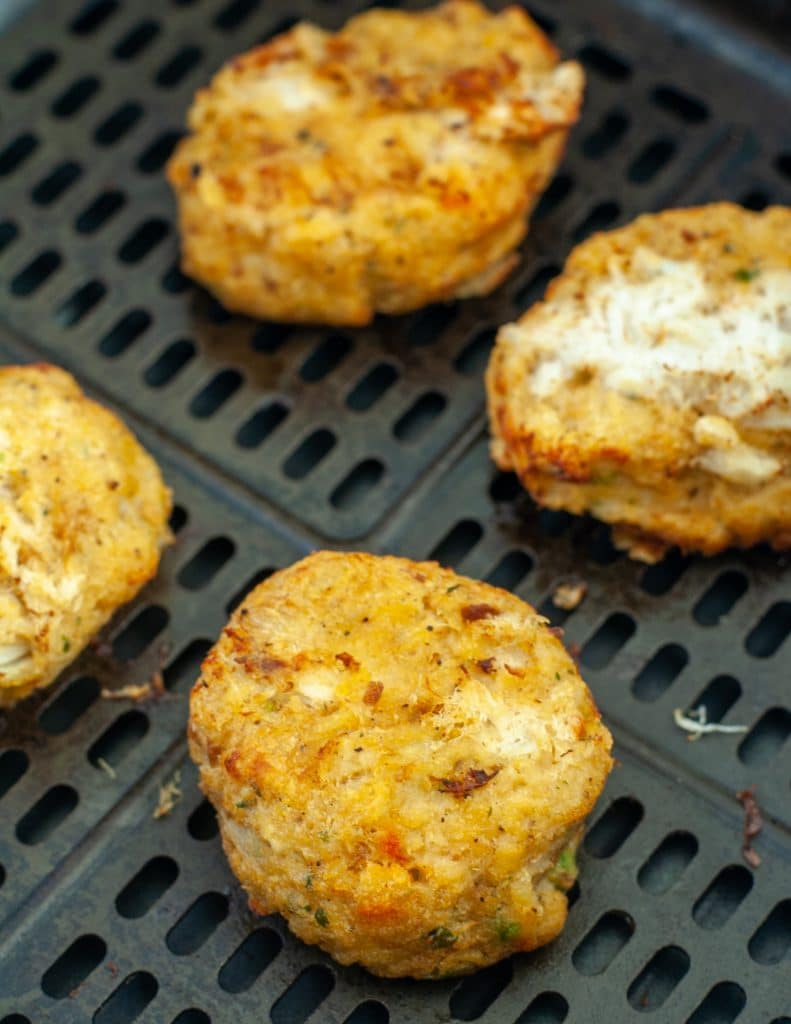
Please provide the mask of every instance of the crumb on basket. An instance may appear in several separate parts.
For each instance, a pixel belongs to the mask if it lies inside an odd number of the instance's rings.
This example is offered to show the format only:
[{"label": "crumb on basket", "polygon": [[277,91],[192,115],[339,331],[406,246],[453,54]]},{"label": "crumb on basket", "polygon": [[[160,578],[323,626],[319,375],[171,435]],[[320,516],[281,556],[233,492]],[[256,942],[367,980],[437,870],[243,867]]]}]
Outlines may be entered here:
[{"label": "crumb on basket", "polygon": [[566,611],[572,611],[577,608],[587,594],[588,585],[583,581],[571,581],[562,583],[556,588],[552,599],[555,606],[560,609]]},{"label": "crumb on basket", "polygon": [[130,700],[136,703],[148,699],[158,699],[166,694],[162,672],[158,670],[153,673],[150,681],[140,684],[129,684],[117,689],[101,688],[101,698],[109,700]]},{"label": "crumb on basket", "polygon": [[180,786],[181,772],[176,771],[170,781],[160,788],[158,802],[153,813],[153,818],[158,819],[164,817],[171,813],[177,802],[181,799],[182,793]]},{"label": "crumb on basket", "polygon": [[762,830],[763,824],[761,811],[755,796],[755,785],[737,792],[736,798],[741,803],[744,811],[742,855],[747,864],[756,869],[761,863],[761,857],[753,848],[752,841]]},{"label": "crumb on basket", "polygon": [[111,779],[117,779],[117,774],[113,767],[102,757],[98,757],[96,763],[99,768]]},{"label": "crumb on basket", "polygon": [[711,723],[707,721],[706,705],[701,705],[697,708],[692,709],[686,714],[679,708],[675,708],[673,712],[674,722],[678,728],[688,733],[687,740],[692,741],[697,740],[703,735],[713,733],[732,734],[743,733],[749,730],[747,726],[734,724],[726,725],[716,722]]}]

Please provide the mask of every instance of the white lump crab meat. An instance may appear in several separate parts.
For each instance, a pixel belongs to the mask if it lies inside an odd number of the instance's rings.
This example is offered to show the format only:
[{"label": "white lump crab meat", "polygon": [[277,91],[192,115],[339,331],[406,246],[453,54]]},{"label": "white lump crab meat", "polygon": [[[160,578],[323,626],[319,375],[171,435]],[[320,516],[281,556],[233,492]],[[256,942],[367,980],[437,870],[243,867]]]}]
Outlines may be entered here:
[{"label": "white lump crab meat", "polygon": [[579,513],[588,512],[616,526],[615,539],[637,556],[652,561],[670,545],[711,554],[730,546],[749,546],[765,540],[780,550],[791,546],[791,209],[776,206],[757,214],[727,202],[642,216],[626,227],[596,235],[576,248],[545,296],[518,321],[502,328],[486,374],[494,459],[502,468],[514,470],[539,503]]}]

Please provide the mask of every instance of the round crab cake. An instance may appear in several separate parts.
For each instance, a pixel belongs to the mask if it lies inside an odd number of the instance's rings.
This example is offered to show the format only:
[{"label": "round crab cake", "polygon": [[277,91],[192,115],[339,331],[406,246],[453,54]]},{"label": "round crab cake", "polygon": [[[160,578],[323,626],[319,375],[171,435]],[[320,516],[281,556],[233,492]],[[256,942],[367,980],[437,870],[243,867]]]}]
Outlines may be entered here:
[{"label": "round crab cake", "polygon": [[577,62],[560,63],[556,49],[520,7],[512,6],[495,15],[473,0],[454,0],[421,12],[376,9],[355,17],[334,35],[305,22],[230,62],[197,94],[188,118],[191,134],[179,144],[167,172],[178,199],[184,271],[212,290],[229,309],[276,320],[364,325],[377,313],[399,314],[432,302],[489,293],[512,269],[529,214],[561,159],[568,131],[577,119],[585,81]]},{"label": "round crab cake", "polygon": [[731,546],[747,547],[764,540],[780,550],[791,546],[791,209],[776,206],[758,214],[727,202],[641,216],[627,227],[593,236],[573,250],[561,275],[552,282],[544,300],[531,307],[519,321],[501,328],[486,376],[495,463],[515,472],[539,504],[592,515],[615,525],[614,541],[641,560],[654,561],[671,545],[711,555]]},{"label": "round crab cake", "polygon": [[575,853],[586,817],[600,793],[611,766],[611,738],[576,667],[543,618],[514,595],[432,564],[359,553],[318,552],[261,583],[236,611],[206,661],[191,696],[190,745],[204,792],[216,807],[226,854],[258,913],[280,912],[300,939],[320,945],[343,964],[358,962],[376,974],[423,978],[470,972],[518,950],[529,950],[552,940],[565,924],[568,891],[576,876]]},{"label": "round crab cake", "polygon": [[156,572],[162,547],[171,539],[167,523],[172,501],[156,464],[115,415],[87,398],[67,371],[45,364],[0,367],[0,706],[9,705],[50,682],[70,663],[119,606],[131,599]]}]

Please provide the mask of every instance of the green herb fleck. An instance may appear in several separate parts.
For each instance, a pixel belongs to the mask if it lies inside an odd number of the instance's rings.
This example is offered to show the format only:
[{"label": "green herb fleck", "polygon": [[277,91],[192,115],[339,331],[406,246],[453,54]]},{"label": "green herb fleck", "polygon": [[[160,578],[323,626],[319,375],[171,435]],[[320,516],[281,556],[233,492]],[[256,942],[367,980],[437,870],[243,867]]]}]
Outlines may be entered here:
[{"label": "green herb fleck", "polygon": [[317,923],[322,927],[327,927],[329,923],[329,919],[327,914],[325,910],[320,906],[315,912],[314,916]]},{"label": "green herb fleck", "polygon": [[609,485],[615,482],[618,478],[618,471],[610,469],[596,472],[591,475],[591,483],[599,485]]},{"label": "green herb fleck", "polygon": [[254,801],[247,799],[242,799],[236,803],[235,807],[242,809],[246,809],[251,807],[254,805]]},{"label": "green herb fleck", "polygon": [[269,712],[275,712],[279,710],[279,705],[275,698],[269,698],[265,703],[265,710]]},{"label": "green herb fleck", "polygon": [[437,948],[448,948],[454,945],[458,941],[458,937],[450,930],[444,926],[438,926],[427,933],[427,937],[433,946]]},{"label": "green herb fleck", "polygon": [[748,268],[744,267],[736,270],[733,275],[735,279],[744,282],[749,282],[759,276],[760,272],[757,268]]},{"label": "green herb fleck", "polygon": [[457,589],[462,585],[460,584],[455,584],[447,588],[446,593],[449,594],[456,590]]},{"label": "green herb fleck", "polygon": [[555,680],[558,681],[560,680],[560,673],[556,671],[555,674]]},{"label": "green herb fleck", "polygon": [[325,829],[318,833],[320,839],[324,842],[328,842],[330,839],[330,835],[329,831]]},{"label": "green herb fleck", "polygon": [[521,926],[518,922],[499,919],[495,920],[495,931],[499,939],[503,942],[510,942],[517,938],[521,932]]},{"label": "green herb fleck", "polygon": [[557,888],[563,891],[570,889],[576,879],[578,871],[574,846],[568,846],[561,853],[556,863],[547,875],[549,881]]},{"label": "green herb fleck", "polygon": [[66,636],[62,636],[62,649],[63,653],[67,653],[71,648],[71,643],[70,639]]},{"label": "green herb fleck", "polygon": [[305,882],[305,886],[308,890],[312,888],[313,880],[312,875],[308,874],[306,877]]}]

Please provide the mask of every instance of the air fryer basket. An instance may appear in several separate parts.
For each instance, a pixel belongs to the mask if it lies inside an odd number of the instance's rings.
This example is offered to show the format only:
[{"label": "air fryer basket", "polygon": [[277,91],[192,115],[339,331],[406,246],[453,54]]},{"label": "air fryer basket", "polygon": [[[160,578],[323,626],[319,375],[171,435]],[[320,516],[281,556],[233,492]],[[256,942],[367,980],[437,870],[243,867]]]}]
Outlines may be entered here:
[{"label": "air fryer basket", "polygon": [[[0,718],[0,1024],[63,1022],[406,1024],[463,1021],[539,1024],[658,1021],[668,1024],[779,1024],[791,1020],[787,959],[791,942],[791,781],[788,560],[764,549],[705,560],[676,555],[649,569],[618,555],[602,525],[540,510],[488,461],[481,376],[496,328],[539,296],[572,245],[595,229],[625,222],[641,211],[730,197],[754,208],[791,200],[791,60],[779,45],[790,23],[783,4],[750,5],[754,21],[739,21],[730,6],[677,0],[534,0],[528,8],[564,52],[585,62],[589,82],[584,114],[559,173],[540,203],[518,272],[494,295],[349,330],[287,328],[232,316],[178,272],[173,203],[161,171],[180,133],[190,95],[225,59],[304,17],[334,28],[364,5],[358,2],[235,0],[12,0],[0,15],[11,21],[0,43],[0,362],[50,359],[72,370],[92,393],[121,412],[159,459],[176,496],[176,540],[158,576],[54,687]],[[616,738],[618,764],[591,821],[567,929],[549,948],[512,958],[463,980],[426,983],[383,981],[337,964],[291,937],[280,918],[254,918],[223,859],[213,813],[199,793],[184,742],[187,694],[201,659],[236,601],[267,573],[327,544],[432,558],[518,591],[563,628]],[[689,741],[673,722],[673,710],[704,706],[710,720],[746,724],[748,732]],[[735,792],[753,785],[765,819],[754,870],[741,857],[743,814]],[[105,700],[99,691],[148,680],[160,670],[167,693],[155,703]],[[571,614],[552,603],[558,582],[584,579],[589,593]],[[153,817],[163,788],[177,780],[181,794],[169,814]]]}]

